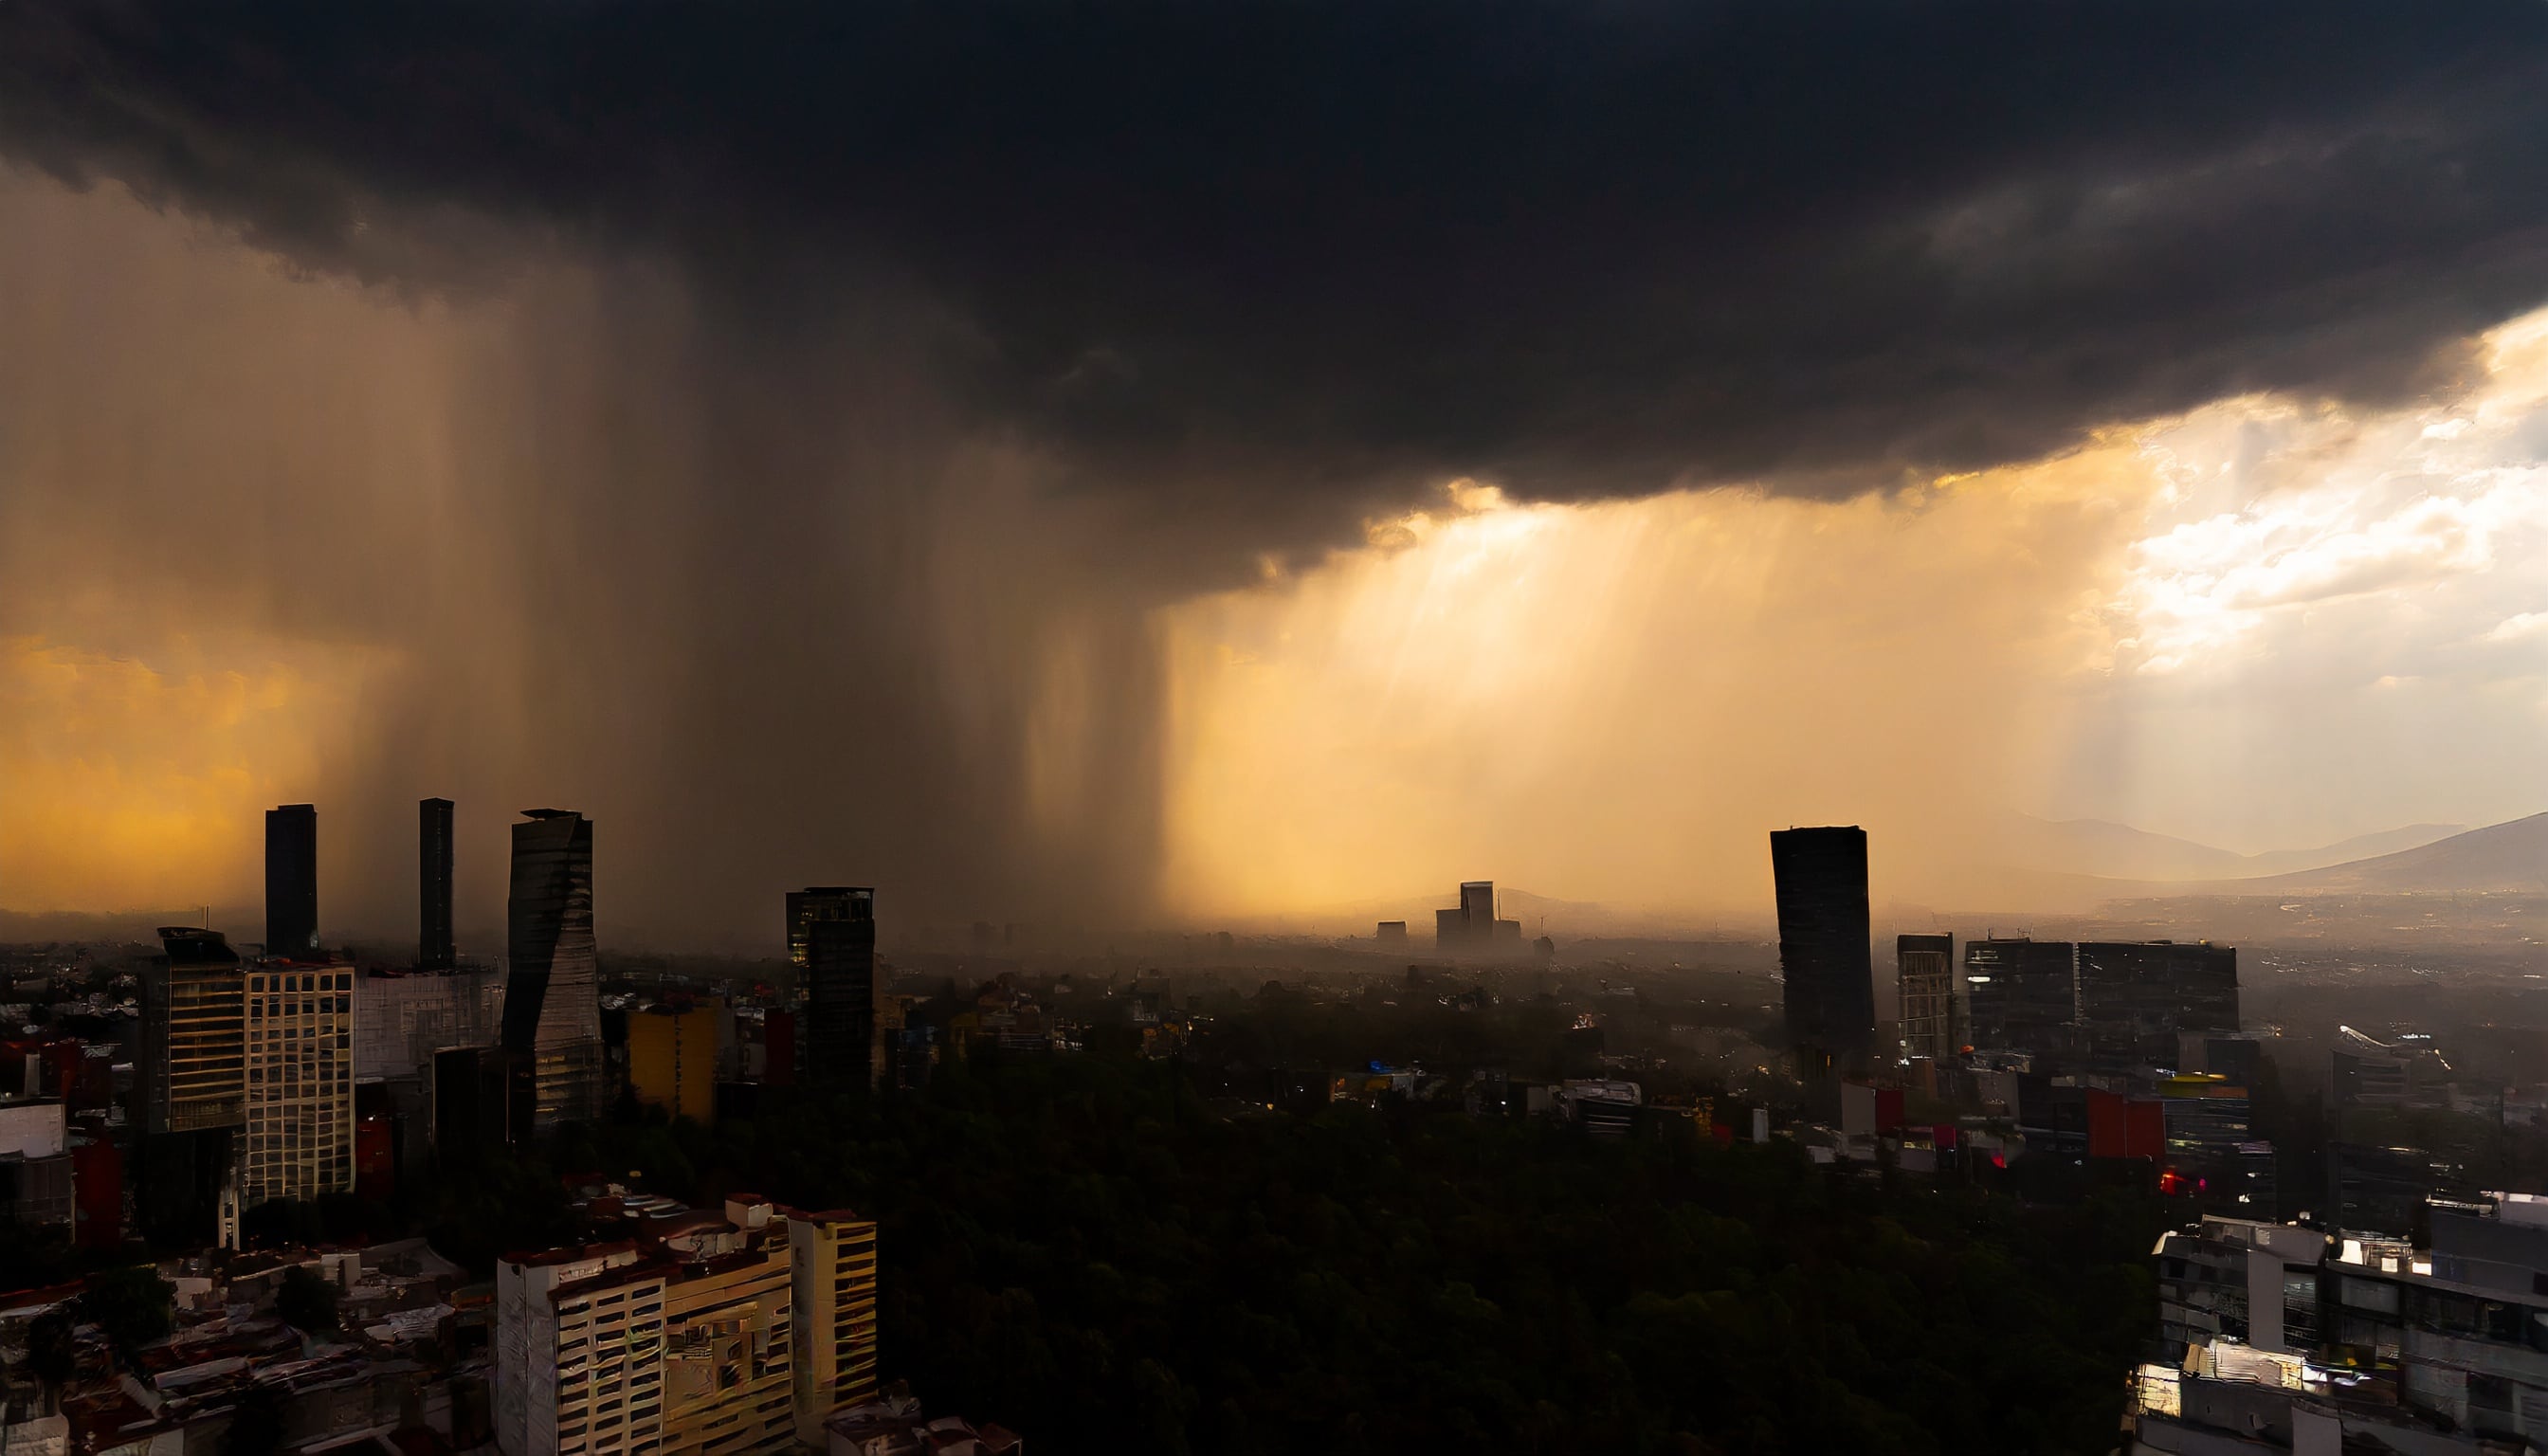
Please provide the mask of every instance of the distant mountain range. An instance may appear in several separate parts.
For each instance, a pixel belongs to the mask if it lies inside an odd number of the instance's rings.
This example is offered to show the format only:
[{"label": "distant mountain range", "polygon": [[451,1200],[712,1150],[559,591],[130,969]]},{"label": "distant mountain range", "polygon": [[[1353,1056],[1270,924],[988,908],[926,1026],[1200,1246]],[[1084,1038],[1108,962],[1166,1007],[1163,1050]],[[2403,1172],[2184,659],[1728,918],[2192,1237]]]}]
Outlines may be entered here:
[{"label": "distant mountain range", "polygon": [[2291,873],[2230,881],[2216,890],[2225,893],[2446,893],[2450,892],[2548,893],[2548,812],[2461,833],[2413,848]]},{"label": "distant mountain range", "polygon": [[2011,814],[1994,837],[1993,858],[2039,869],[2110,879],[2160,881],[2206,881],[2269,876],[2322,868],[2417,849],[2463,833],[2465,825],[2419,824],[2358,836],[2330,845],[2244,855],[2109,821],[2090,819],[2054,821]]}]

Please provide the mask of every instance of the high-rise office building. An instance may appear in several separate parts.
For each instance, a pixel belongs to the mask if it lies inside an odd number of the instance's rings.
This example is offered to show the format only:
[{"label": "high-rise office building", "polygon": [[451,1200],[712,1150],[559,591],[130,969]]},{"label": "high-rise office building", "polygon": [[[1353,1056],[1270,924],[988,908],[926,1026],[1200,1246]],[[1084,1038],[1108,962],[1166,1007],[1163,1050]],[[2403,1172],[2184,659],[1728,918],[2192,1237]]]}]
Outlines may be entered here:
[{"label": "high-rise office building", "polygon": [[2081,943],[2077,949],[2079,1018],[2086,1055],[2103,1069],[2128,1071],[2178,1067],[2185,1033],[2234,1036],[2240,1027],[2235,950],[2209,943],[2154,942]]},{"label": "high-rise office building", "polygon": [[452,967],[457,957],[453,931],[454,806],[453,801],[433,796],[419,801],[418,864],[419,868],[419,940],[416,966],[421,970],[440,970]]},{"label": "high-rise office building", "polygon": [[245,1116],[240,1157],[240,1205],[247,1209],[277,1198],[310,1201],[326,1194],[350,1192],[354,1182],[354,967],[349,963],[300,963],[268,958],[248,967],[245,977]]},{"label": "high-rise office building", "polygon": [[315,806],[310,804],[283,805],[265,812],[266,856],[266,955],[299,957],[314,956],[318,949],[317,873],[317,835]]},{"label": "high-rise office building", "polygon": [[1897,936],[1897,972],[1898,1016],[1908,1055],[1944,1062],[1955,1056],[1962,1046],[1955,993],[1954,940],[1951,934],[1904,934]]},{"label": "high-rise office building", "polygon": [[1519,956],[1521,924],[1516,920],[1497,920],[1494,881],[1464,881],[1459,887],[1459,905],[1436,911],[1436,955],[1447,956],[1502,955]]},{"label": "high-rise office building", "polygon": [[137,1080],[142,1091],[145,1132],[174,1133],[240,1126],[244,1119],[244,970],[240,958],[220,932],[190,927],[160,927],[163,951],[142,975]]},{"label": "high-rise office building", "polygon": [[1967,942],[1964,960],[1970,1044],[1981,1049],[2032,1051],[2039,1059],[2038,1071],[2045,1061],[2066,1057],[2071,1050],[2072,1025],[2076,1021],[2075,947],[2070,943],[1995,937]]},{"label": "high-rise office building", "polygon": [[796,1074],[808,1083],[838,1087],[874,1085],[881,1065],[875,966],[875,930],[871,889],[850,889],[849,915],[809,922],[808,962],[804,977],[803,1046]]},{"label": "high-rise office building", "polygon": [[[800,968],[808,964],[811,925],[817,921],[872,918],[872,889],[850,886],[815,886],[785,894],[785,923],[790,961]],[[983,927],[977,926],[977,940]]]},{"label": "high-rise office building", "polygon": [[234,1243],[236,1143],[245,1114],[244,967],[220,932],[189,927],[161,927],[164,951],[142,973],[136,1074],[142,1128],[136,1158],[135,1214],[144,1236],[168,1244]]},{"label": "high-rise office building", "polygon": [[1874,1020],[1866,835],[1861,827],[1790,828],[1771,834],[1786,1030],[1803,1071],[1819,1072],[1865,1065],[1873,1046]]},{"label": "high-rise office building", "polygon": [[592,823],[578,812],[535,808],[513,827],[507,917],[508,975],[502,1021],[502,1046],[531,1060],[535,1102],[532,1127],[543,1132],[561,1123],[595,1119],[606,1106],[592,900]]}]

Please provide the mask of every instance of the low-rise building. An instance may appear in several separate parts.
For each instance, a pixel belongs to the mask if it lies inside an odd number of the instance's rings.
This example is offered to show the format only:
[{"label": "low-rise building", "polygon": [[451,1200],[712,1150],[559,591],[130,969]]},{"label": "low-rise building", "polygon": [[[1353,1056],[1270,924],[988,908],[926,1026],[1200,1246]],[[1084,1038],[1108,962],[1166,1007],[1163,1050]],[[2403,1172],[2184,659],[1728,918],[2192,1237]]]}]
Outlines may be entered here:
[{"label": "low-rise building", "polygon": [[2162,1345],[2134,1381],[2134,1450],[2179,1452],[2385,1450],[2406,1453],[2473,1453],[2548,1447],[2548,1201],[2532,1195],[2497,1194],[2473,1201],[2436,1201],[2429,1210],[2431,1247],[2421,1251],[2403,1239],[2215,1219],[2159,1242]]}]

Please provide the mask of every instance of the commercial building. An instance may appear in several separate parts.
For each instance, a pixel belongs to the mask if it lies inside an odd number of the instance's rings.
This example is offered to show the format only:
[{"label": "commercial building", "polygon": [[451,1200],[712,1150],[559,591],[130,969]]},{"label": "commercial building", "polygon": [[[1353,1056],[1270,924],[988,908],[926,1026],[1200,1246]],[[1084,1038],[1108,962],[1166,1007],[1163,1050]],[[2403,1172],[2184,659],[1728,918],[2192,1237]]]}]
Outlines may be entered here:
[{"label": "commercial building", "polygon": [[[727,1456],[794,1450],[800,1438],[820,1442],[823,1422],[836,1409],[873,1393],[873,1225],[842,1216],[803,1217],[751,1195],[738,1195],[719,1214],[663,1207],[625,1218],[629,1236],[603,1243],[508,1257],[498,1264],[494,1373],[495,1440],[505,1456],[579,1456],[654,1452]],[[864,1277],[838,1278],[843,1264],[815,1259],[822,1241],[810,1230],[826,1227],[864,1228],[864,1236],[833,1240],[863,1250]],[[837,1379],[844,1366],[864,1372],[864,1383]]]},{"label": "commercial building", "polygon": [[708,1125],[715,1121],[717,1084],[724,1046],[721,1032],[730,1019],[721,1001],[709,1000],[685,1008],[658,1005],[631,1012],[628,1021],[629,1083],[636,1098],[663,1108],[670,1115]]},{"label": "commercial building", "polygon": [[2177,1068],[2183,1037],[2189,1034],[2235,1036],[2240,1026],[2235,949],[2211,943],[2150,942],[2081,943],[2076,951],[2081,1047],[2092,1066],[2120,1072]]},{"label": "commercial building", "polygon": [[351,1191],[354,1183],[354,968],[348,963],[308,963],[267,958],[246,970],[244,1127],[239,1151],[239,1204],[245,1210],[275,1199],[314,1200],[323,1195]]},{"label": "commercial building", "polygon": [[847,912],[808,921],[807,962],[803,982],[802,1050],[795,1073],[808,1083],[837,1087],[875,1086],[882,1065],[872,889],[854,888],[838,907]]},{"label": "commercial building", "polygon": [[1967,942],[1964,954],[1969,1044],[1983,1050],[2024,1050],[2036,1054],[2039,1071],[2047,1062],[2068,1055],[2076,1014],[2075,948],[2071,943],[1995,937]]},{"label": "commercial building", "polygon": [[500,1040],[505,987],[503,976],[486,967],[459,967],[436,971],[368,970],[360,976],[355,997],[354,1052],[356,1077],[420,1086],[429,1077],[434,1053],[453,1047],[492,1046]]},{"label": "commercial building", "polygon": [[221,933],[189,927],[161,927],[163,953],[142,972],[136,1078],[143,1132],[136,1149],[136,1210],[143,1234],[167,1243],[230,1241],[236,1230],[235,1140],[245,1121],[245,969]]},{"label": "commercial building", "polygon": [[450,968],[455,963],[456,951],[453,928],[454,805],[451,800],[431,796],[419,801],[418,859],[419,897],[417,968],[430,971]]},{"label": "commercial building", "polygon": [[[1521,955],[1520,921],[1498,919],[1494,881],[1464,881],[1459,887],[1459,905],[1435,911],[1435,953],[1442,957],[1479,957]],[[1385,944],[1389,934],[1384,928],[1382,934]]]},{"label": "commercial building", "polygon": [[1377,922],[1376,938],[1379,948],[1385,952],[1404,951],[1409,945],[1408,923],[1403,920]]},{"label": "commercial building", "polygon": [[141,975],[141,1010],[136,1078],[141,1089],[146,1133],[175,1133],[239,1127],[244,1122],[244,966],[221,933],[189,927],[161,927],[163,952]]},{"label": "commercial building", "polygon": [[508,969],[501,1046],[530,1061],[535,1094],[533,1128],[543,1132],[565,1122],[596,1119],[606,1102],[593,917],[591,821],[571,810],[524,810],[526,822],[513,824],[507,920]]},{"label": "commercial building", "polygon": [[1905,1054],[1943,1064],[1953,1058],[1962,1047],[1955,991],[1954,939],[1952,935],[1906,934],[1897,937],[1897,979],[1898,1013]]},{"label": "commercial building", "polygon": [[75,1159],[71,1154],[65,1105],[57,1098],[0,1098],[0,1219],[24,1228],[73,1228],[76,1220]]},{"label": "commercial building", "polygon": [[2406,1106],[2411,1088],[2410,1055],[2396,1046],[2381,1042],[2349,1026],[2340,1026],[2330,1055],[2329,1105],[2340,1111],[2361,1109],[2394,1109]]},{"label": "commercial building", "polygon": [[1874,1021],[1866,837],[1862,827],[1789,828],[1771,833],[1786,1031],[1804,1073],[1864,1067],[1872,1051]]},{"label": "commercial building", "polygon": [[265,846],[266,955],[294,956],[313,956],[318,949],[317,893],[317,835],[315,806],[310,804],[282,805],[265,812]]},{"label": "commercial building", "polygon": [[2495,1194],[2429,1205],[2430,1246],[2421,1250],[2399,1238],[2217,1218],[2163,1238],[2157,1248],[2162,1337],[2158,1358],[2139,1368],[2131,1414],[2135,1451],[2384,1451],[2436,1456],[2548,1447],[2548,1205],[2532,1194]]},{"label": "commercial building", "polygon": [[[872,888],[852,886],[814,886],[787,892],[784,898],[786,936],[790,962],[801,968],[809,964],[812,925],[819,921],[872,920]],[[977,940],[985,927],[976,926]]]}]

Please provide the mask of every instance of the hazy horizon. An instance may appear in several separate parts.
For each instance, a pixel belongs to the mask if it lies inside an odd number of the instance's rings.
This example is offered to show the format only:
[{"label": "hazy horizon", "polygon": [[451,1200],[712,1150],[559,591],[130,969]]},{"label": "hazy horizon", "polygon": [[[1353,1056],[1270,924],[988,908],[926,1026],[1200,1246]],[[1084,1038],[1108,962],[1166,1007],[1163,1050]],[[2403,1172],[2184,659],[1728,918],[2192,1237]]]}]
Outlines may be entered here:
[{"label": "hazy horizon", "polygon": [[[2005,812],[2106,820],[2244,854],[2309,848],[2417,822],[2495,825],[2548,805],[2548,344],[2530,10],[2490,3],[2437,27],[2374,6],[2095,11],[2063,35],[2001,26],[1986,6],[1854,17],[1548,11],[1532,28],[1430,13],[1379,47],[1349,11],[1234,12],[1227,34],[992,6],[1000,24],[780,4],[742,22],[674,4],[613,27],[543,9],[370,27],[297,4],[228,19],[15,3],[0,18],[0,907],[30,911],[255,902],[263,807],[319,805],[322,925],[394,928],[412,918],[412,801],[457,801],[462,922],[501,915],[503,824],[533,803],[591,814],[604,937],[716,946],[759,938],[789,884],[864,882],[910,923],[1264,924],[1475,876],[1642,913],[1756,918],[1769,903],[1768,831],[1799,822],[1866,825],[1880,897],[1976,902],[2040,893],[2003,872]],[[415,54],[520,85],[463,102]],[[1144,56],[1098,107],[1082,68]],[[250,62],[305,85],[238,85]]]}]

